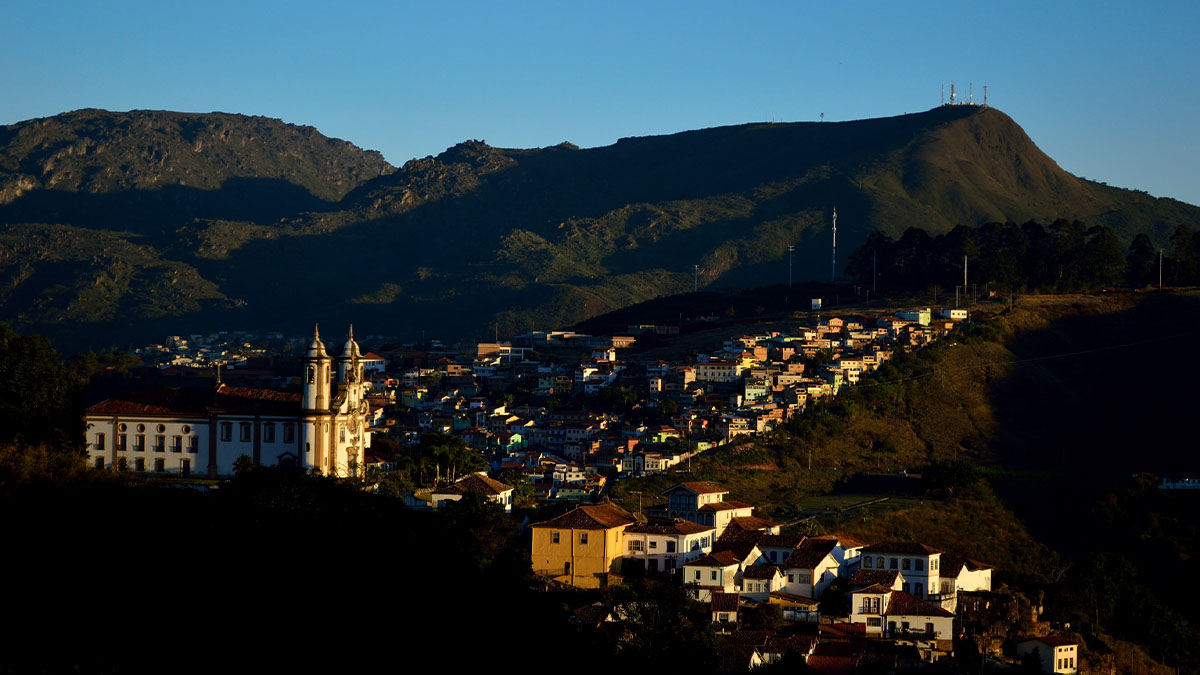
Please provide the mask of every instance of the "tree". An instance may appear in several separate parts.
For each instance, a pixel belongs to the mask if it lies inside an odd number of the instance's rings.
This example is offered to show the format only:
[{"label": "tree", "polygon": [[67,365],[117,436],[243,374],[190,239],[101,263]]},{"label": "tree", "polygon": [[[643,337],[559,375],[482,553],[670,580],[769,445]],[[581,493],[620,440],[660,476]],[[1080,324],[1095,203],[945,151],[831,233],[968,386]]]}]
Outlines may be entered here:
[{"label": "tree", "polygon": [[1140,287],[1154,283],[1157,279],[1157,252],[1148,236],[1143,233],[1139,233],[1130,244],[1126,261],[1126,282],[1133,287]]},{"label": "tree", "polygon": [[0,442],[16,440],[25,443],[49,443],[68,450],[81,453],[83,449],[83,424],[79,412],[79,389],[77,381],[60,361],[58,354],[46,339],[39,336],[22,337],[5,324],[0,324],[0,399]]}]

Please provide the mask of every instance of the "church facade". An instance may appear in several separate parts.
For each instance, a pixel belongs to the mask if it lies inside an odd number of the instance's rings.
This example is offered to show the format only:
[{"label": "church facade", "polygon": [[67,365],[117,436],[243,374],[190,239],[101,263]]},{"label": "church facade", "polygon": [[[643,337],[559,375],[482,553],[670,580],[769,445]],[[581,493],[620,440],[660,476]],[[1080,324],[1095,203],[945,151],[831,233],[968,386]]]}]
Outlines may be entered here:
[{"label": "church facade", "polygon": [[303,385],[301,393],[218,384],[214,387],[159,387],[134,390],[91,406],[85,412],[87,450],[90,464],[99,469],[216,477],[232,475],[236,461],[244,455],[257,465],[291,465],[333,476],[360,474],[370,442],[367,395],[371,385],[364,376],[363,357],[351,330],[338,358],[330,358],[316,330],[303,360]]}]

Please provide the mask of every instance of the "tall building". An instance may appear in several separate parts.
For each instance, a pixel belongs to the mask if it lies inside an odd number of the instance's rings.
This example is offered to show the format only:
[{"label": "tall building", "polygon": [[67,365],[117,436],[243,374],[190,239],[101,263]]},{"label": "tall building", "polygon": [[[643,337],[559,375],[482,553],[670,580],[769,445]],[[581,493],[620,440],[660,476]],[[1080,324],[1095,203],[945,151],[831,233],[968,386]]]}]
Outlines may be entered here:
[{"label": "tall building", "polygon": [[287,465],[314,469],[326,475],[345,476],[360,472],[370,440],[367,395],[371,384],[365,379],[363,359],[351,329],[339,357],[331,359],[316,329],[304,359],[303,384],[301,393],[217,384],[213,388],[179,387],[140,388],[90,406],[85,413],[87,453],[95,468],[182,475],[230,476],[238,459],[244,455],[258,465]]}]

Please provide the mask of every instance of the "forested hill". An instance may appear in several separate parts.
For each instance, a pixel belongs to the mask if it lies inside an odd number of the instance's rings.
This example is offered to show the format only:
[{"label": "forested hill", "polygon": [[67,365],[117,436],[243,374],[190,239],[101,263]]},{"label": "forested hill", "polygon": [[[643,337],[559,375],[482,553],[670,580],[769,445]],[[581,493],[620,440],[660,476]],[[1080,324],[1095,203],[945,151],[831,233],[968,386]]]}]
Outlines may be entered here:
[{"label": "forested hill", "polygon": [[755,286],[787,280],[787,246],[794,245],[796,279],[828,278],[831,210],[839,213],[839,249],[849,253],[877,228],[896,236],[912,225],[942,233],[959,224],[1068,218],[1111,227],[1126,241],[1143,231],[1160,245],[1178,225],[1200,223],[1200,208],[1094,183],[1063,172],[1006,114],[991,108],[955,106],[895,117],[839,123],[750,124],[623,140],[607,147],[580,149],[568,143],[535,150],[506,150],[471,140],[393,171],[381,158],[302,127],[238,116],[83,111],[0,130],[0,224],[1,320],[49,335],[65,347],[94,346],[159,332],[191,332],[215,327],[299,330],[315,321],[354,322],[375,333],[410,336],[426,332],[447,339],[556,327],[651,298],[691,290],[695,264],[701,286]]}]

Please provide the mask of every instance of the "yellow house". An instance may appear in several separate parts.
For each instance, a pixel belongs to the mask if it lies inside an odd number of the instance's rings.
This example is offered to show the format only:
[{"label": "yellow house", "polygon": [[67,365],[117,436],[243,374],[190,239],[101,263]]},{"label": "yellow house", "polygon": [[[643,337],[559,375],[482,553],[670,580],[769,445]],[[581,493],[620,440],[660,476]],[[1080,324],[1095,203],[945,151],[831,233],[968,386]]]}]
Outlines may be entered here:
[{"label": "yellow house", "polygon": [[611,503],[581,507],[549,520],[531,525],[532,535],[532,567],[535,572],[581,588],[599,588],[606,584],[608,574],[615,571],[614,566],[623,554],[623,533],[626,527],[636,522],[632,515]]}]

